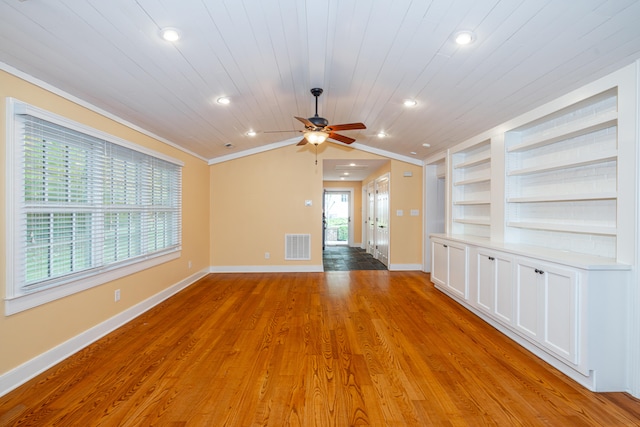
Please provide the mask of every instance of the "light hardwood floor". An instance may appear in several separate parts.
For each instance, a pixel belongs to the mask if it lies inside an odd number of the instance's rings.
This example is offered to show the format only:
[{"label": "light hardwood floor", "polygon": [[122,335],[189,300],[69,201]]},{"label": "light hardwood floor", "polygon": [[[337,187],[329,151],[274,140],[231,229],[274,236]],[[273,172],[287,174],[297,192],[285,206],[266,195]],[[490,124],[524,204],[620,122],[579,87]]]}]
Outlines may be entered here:
[{"label": "light hardwood floor", "polygon": [[0,425],[41,426],[339,426],[364,425],[387,426],[518,426],[640,426],[640,402],[625,393],[591,393],[526,351],[432,287],[427,274],[415,272],[355,271],[290,274],[218,274],[209,276],[0,399]]}]

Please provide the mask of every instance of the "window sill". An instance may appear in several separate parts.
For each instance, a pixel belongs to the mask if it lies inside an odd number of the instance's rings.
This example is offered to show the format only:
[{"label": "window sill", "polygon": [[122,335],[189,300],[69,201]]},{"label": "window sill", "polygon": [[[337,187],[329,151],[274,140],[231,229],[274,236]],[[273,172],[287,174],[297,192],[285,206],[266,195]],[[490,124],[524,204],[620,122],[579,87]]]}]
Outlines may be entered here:
[{"label": "window sill", "polygon": [[160,255],[100,273],[85,277],[79,278],[73,281],[57,286],[10,298],[5,299],[5,316],[9,316],[74,294],[132,274],[158,265],[179,258],[181,254],[179,248],[178,250]]}]

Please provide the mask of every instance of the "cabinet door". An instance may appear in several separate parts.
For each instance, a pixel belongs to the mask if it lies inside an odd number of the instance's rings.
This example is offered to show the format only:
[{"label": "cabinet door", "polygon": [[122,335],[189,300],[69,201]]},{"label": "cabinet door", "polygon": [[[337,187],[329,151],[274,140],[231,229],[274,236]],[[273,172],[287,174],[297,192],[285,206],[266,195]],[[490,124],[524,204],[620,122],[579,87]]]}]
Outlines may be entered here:
[{"label": "cabinet door", "polygon": [[540,279],[539,270],[536,265],[519,259],[516,266],[516,310],[515,327],[524,334],[537,340],[541,341],[539,337],[542,324],[542,319],[540,315],[542,300],[542,288],[539,284]]},{"label": "cabinet door", "polygon": [[497,319],[507,324],[513,324],[513,289],[512,258],[499,252],[487,251],[480,249],[477,256],[477,264],[478,272],[477,281],[476,306],[481,309],[487,312]]},{"label": "cabinet door", "polygon": [[448,282],[448,267],[449,263],[448,254],[448,246],[441,242],[432,240],[432,256],[431,281],[435,284],[443,286],[446,286]]},{"label": "cabinet door", "polygon": [[463,245],[448,244],[449,254],[449,267],[448,276],[449,280],[447,286],[449,290],[463,298],[466,299],[468,298],[467,272],[468,268],[467,257],[467,247]]},{"label": "cabinet door", "polygon": [[494,309],[494,294],[496,267],[495,262],[495,258],[483,251],[479,250],[477,254],[477,279],[476,288],[475,305],[482,310],[487,312],[493,315]]},{"label": "cabinet door", "polygon": [[544,328],[542,338],[544,345],[553,352],[574,364],[578,364],[577,355],[577,329],[578,321],[577,317],[578,289],[578,281],[575,271],[551,266],[541,266],[543,283]]},{"label": "cabinet door", "polygon": [[518,260],[516,279],[516,328],[528,336],[533,338],[541,345],[558,356],[574,364],[578,364],[578,305],[578,274],[573,270],[550,264],[539,263],[534,260]]},{"label": "cabinet door", "polygon": [[514,309],[513,298],[513,292],[514,284],[512,268],[513,265],[512,258],[499,254],[494,254],[494,261],[496,270],[495,275],[494,304],[494,313],[497,318],[510,326],[513,322],[513,313]]}]

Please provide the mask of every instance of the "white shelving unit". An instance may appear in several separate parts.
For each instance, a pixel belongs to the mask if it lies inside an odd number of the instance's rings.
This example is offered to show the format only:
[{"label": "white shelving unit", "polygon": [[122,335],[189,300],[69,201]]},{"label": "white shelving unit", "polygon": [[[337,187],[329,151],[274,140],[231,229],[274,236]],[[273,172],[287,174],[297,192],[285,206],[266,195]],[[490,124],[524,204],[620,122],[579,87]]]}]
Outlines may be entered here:
[{"label": "white shelving unit", "polygon": [[[640,385],[640,363],[629,364],[640,359],[639,324],[628,319],[640,320],[637,251],[639,193],[637,173],[640,156],[638,125],[640,121],[640,66],[638,62],[526,113],[433,156],[431,160],[444,156],[446,167],[446,231],[429,235],[431,246],[425,245],[436,268],[435,286],[519,343],[575,380],[594,391],[623,391],[629,389],[629,377]],[[425,207],[434,203],[426,190]],[[467,279],[467,286],[462,288],[460,277]],[[467,253],[464,264],[458,253]],[[457,275],[452,282],[450,273],[455,271]],[[433,163],[425,162],[427,172]]]},{"label": "white shelving unit", "polygon": [[506,154],[506,224],[505,241],[539,246],[616,259],[617,217],[618,144],[617,125],[617,89],[611,89],[564,108],[557,112],[508,132],[505,136]]},{"label": "white shelving unit", "polygon": [[463,234],[484,237],[490,237],[491,178],[491,140],[484,140],[453,153],[451,157],[452,167],[452,224],[451,229],[454,234]]}]

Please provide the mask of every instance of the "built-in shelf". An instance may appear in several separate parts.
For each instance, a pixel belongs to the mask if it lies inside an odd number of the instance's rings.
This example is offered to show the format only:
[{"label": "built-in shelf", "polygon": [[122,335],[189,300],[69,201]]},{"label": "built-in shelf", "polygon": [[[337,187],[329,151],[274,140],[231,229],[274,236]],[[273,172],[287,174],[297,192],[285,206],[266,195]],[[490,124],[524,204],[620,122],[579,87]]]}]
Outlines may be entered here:
[{"label": "built-in shelf", "polygon": [[617,151],[607,151],[600,153],[596,153],[580,158],[549,163],[541,164],[536,166],[508,171],[508,176],[526,175],[530,174],[546,172],[586,166],[617,160]]},{"label": "built-in shelf", "polygon": [[454,205],[490,205],[490,200],[460,200],[462,201],[458,201],[454,202]]},{"label": "built-in shelf", "polygon": [[491,153],[482,153],[484,154],[480,157],[454,165],[454,169],[461,169],[479,165],[484,163],[488,163],[491,161],[490,154]]},{"label": "built-in shelf", "polygon": [[479,177],[475,178],[469,179],[454,182],[454,186],[459,186],[473,184],[486,182],[490,182],[490,177]]},{"label": "built-in shelf", "polygon": [[[583,254],[615,257],[617,248],[618,195],[619,175],[617,90],[612,89],[582,100],[506,133],[505,138],[506,181],[505,186],[505,241],[521,244],[538,245],[552,249],[561,248]],[[565,237],[566,232],[574,235],[570,240]]]},{"label": "built-in shelf", "polygon": [[600,235],[615,236],[617,235],[617,229],[615,227],[584,225],[565,223],[521,222],[511,221],[506,224],[510,227],[523,228],[535,230],[541,230],[562,232],[577,233]]},{"label": "built-in shelf", "polygon": [[617,126],[617,111],[609,111],[604,113],[596,115],[584,120],[571,123],[565,126],[557,128],[547,134],[544,134],[537,138],[520,143],[507,148],[507,152],[516,152],[525,150],[529,150],[591,133],[604,129]]},{"label": "built-in shelf", "polygon": [[462,224],[466,224],[481,225],[486,226],[490,225],[490,219],[486,218],[487,219],[473,218],[456,218],[458,219],[454,219],[454,222]]},{"label": "built-in shelf", "polygon": [[461,149],[451,153],[452,193],[452,232],[456,234],[470,234],[482,237],[490,237],[491,195],[491,169],[492,165],[491,150],[491,140],[487,139],[468,145]]},{"label": "built-in shelf", "polygon": [[507,203],[528,203],[551,202],[563,202],[597,200],[615,200],[617,197],[617,193],[613,192],[608,193],[571,194],[569,194],[522,197],[511,197],[507,198]]}]

